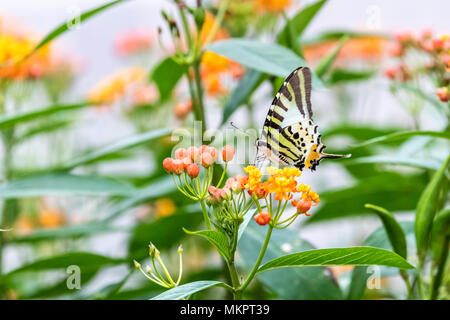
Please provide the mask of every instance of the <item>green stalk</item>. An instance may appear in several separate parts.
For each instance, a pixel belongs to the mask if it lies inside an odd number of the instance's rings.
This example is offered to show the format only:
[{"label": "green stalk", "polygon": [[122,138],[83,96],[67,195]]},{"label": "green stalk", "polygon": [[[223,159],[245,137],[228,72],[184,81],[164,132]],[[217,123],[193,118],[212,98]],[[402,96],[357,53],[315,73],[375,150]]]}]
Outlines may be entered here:
[{"label": "green stalk", "polygon": [[207,209],[205,204],[205,200],[203,199],[200,200],[200,201],[202,209],[203,217],[205,221],[206,225],[209,231],[210,229],[211,231],[211,224]]},{"label": "green stalk", "polygon": [[232,282],[233,292],[233,299],[236,300],[240,300],[241,298],[241,294],[239,277],[235,266],[235,254],[237,246],[238,237],[239,223],[235,221],[234,225],[234,229],[232,242],[230,250],[231,255],[229,256],[233,257],[228,262],[227,260],[227,264],[229,271],[230,277]]},{"label": "green stalk", "polygon": [[265,240],[262,247],[256,262],[254,266],[246,280],[243,284],[239,289],[242,293],[246,288],[250,283],[254,277],[261,263],[264,256],[269,243],[270,238],[273,230],[273,226],[269,225]]},{"label": "green stalk", "polygon": [[[438,298],[439,293],[439,289],[442,281],[446,263],[448,256],[449,252],[448,250],[444,250],[437,264],[437,270],[436,274],[432,277],[432,279],[430,287],[430,299],[433,300]],[[446,237],[446,239],[444,242],[444,248],[448,248],[450,241],[450,237]],[[432,270],[434,269],[433,267]]]}]

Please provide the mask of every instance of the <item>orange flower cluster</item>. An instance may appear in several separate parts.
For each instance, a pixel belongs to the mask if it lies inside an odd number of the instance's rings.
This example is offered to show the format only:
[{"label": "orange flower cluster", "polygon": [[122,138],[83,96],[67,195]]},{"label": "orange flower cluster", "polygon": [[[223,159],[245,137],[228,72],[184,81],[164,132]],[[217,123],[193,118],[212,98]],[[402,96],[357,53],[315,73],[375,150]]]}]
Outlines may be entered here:
[{"label": "orange flower cluster", "polygon": [[122,69],[103,79],[96,85],[92,89],[88,95],[88,101],[95,103],[111,104],[123,98],[128,94],[131,94],[132,100],[132,105],[140,105],[154,102],[157,98],[157,91],[153,86],[146,83],[145,81],[147,73],[144,69],[137,67],[128,68]]},{"label": "orange flower cluster", "polygon": [[153,40],[151,33],[147,30],[139,29],[132,29],[118,35],[114,42],[114,48],[118,55],[123,56],[128,56],[147,50],[152,46]]},{"label": "orange flower cluster", "polygon": [[[273,194],[275,200],[281,201],[284,200],[291,200],[293,205],[297,207],[299,213],[307,213],[311,206],[316,204],[320,201],[319,196],[315,191],[312,191],[310,186],[304,184],[298,185],[295,178],[301,176],[301,171],[297,168],[289,167],[281,169],[274,167],[268,167],[265,171],[269,174],[269,178],[264,182],[261,181],[262,174],[259,168],[252,166],[247,166],[244,170],[249,176],[247,186],[250,194],[254,194],[259,198],[265,198],[269,194]],[[299,200],[292,200],[296,192],[302,194]]]},{"label": "orange flower cluster", "polygon": [[[357,60],[371,62],[375,62],[385,56],[387,41],[385,37],[373,35],[375,36],[361,36],[350,39],[345,42],[338,54],[336,58],[336,65],[344,65]],[[303,50],[305,58],[308,62],[314,62],[319,60],[329,54],[336,46],[339,40],[331,40],[318,43],[308,44],[303,46]]]},{"label": "orange flower cluster", "polygon": [[[424,29],[419,36],[414,36],[410,31],[398,33],[394,36],[395,40],[391,47],[390,52],[391,56],[396,57],[400,59],[400,63],[394,67],[390,67],[385,70],[385,75],[393,80],[404,82],[410,80],[422,74],[430,75],[435,73],[437,81],[436,86],[437,86],[436,93],[439,99],[443,102],[448,102],[450,99],[450,35],[444,35],[437,37],[433,36],[433,32],[428,29]],[[429,57],[430,62],[418,68],[407,66],[404,62],[404,56],[410,51],[414,51]]]},{"label": "orange flower cluster", "polygon": [[[222,84],[222,78],[225,76],[230,76],[233,78],[238,79],[242,77],[244,73],[244,71],[241,65],[225,57],[209,51],[207,51],[202,55],[201,66],[201,76],[205,87],[208,94],[211,96],[223,95],[227,92]],[[210,13],[206,13],[205,20],[200,35],[201,43],[205,44],[215,22],[215,17]],[[218,41],[229,38],[227,30],[223,28],[219,28],[213,41]]]},{"label": "orange flower cluster", "polygon": [[29,79],[34,79],[42,77],[49,69],[51,65],[50,46],[46,45],[40,49],[30,57],[22,61],[22,59],[30,53],[38,43],[26,38],[10,34],[0,34],[0,64],[6,64],[0,68],[0,79],[22,80]]}]

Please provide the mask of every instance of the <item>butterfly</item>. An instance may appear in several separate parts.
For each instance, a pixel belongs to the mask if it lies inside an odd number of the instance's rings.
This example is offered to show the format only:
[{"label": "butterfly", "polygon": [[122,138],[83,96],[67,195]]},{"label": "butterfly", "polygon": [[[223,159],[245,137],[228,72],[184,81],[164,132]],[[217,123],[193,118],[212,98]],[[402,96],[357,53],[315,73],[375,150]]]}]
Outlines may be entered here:
[{"label": "butterfly", "polygon": [[350,157],[351,155],[346,155],[328,154],[323,152],[326,146],[321,141],[321,136],[318,130],[318,126],[314,124],[312,117],[313,113],[311,103],[311,70],[307,67],[300,67],[293,71],[285,80],[283,84],[277,93],[270,107],[261,132],[260,138],[256,140],[257,153],[254,165],[260,167],[266,159],[278,164],[286,166],[292,165],[302,170],[306,168],[311,170],[315,170],[321,160],[325,158],[333,159]]}]

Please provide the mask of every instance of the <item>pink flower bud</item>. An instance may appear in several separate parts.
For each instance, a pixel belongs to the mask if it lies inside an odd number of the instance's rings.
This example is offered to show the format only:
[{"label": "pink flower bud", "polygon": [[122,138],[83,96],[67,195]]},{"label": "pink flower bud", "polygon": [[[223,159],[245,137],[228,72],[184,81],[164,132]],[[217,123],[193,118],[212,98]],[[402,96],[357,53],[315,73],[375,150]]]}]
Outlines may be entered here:
[{"label": "pink flower bud", "polygon": [[183,162],[183,166],[185,170],[186,170],[189,165],[193,163],[191,159],[187,157],[183,158],[180,160]]},{"label": "pink flower bud", "polygon": [[182,160],[176,159],[177,160],[173,160],[172,164],[173,172],[178,175],[182,174],[184,170],[184,165]]},{"label": "pink flower bud", "polygon": [[217,149],[213,147],[209,147],[209,150],[208,150],[212,157],[215,163],[217,160],[219,155]]},{"label": "pink flower bud", "polygon": [[232,160],[234,156],[235,152],[235,150],[233,146],[227,145],[223,147],[222,152],[222,157],[224,162],[228,162]]},{"label": "pink flower bud", "polygon": [[214,160],[210,153],[208,152],[203,152],[200,157],[201,159],[201,165],[206,168],[210,167],[213,164]]},{"label": "pink flower bud", "polygon": [[169,173],[173,173],[173,159],[171,158],[165,158],[163,162],[163,167],[165,171]]},{"label": "pink flower bud", "polygon": [[200,167],[196,164],[191,163],[187,168],[187,172],[188,176],[192,179],[195,178],[199,175]]},{"label": "pink flower bud", "polygon": [[310,209],[312,205],[312,204],[311,200],[302,198],[298,201],[296,206],[298,214],[299,213],[307,213]]},{"label": "pink flower bud", "polygon": [[440,101],[444,102],[448,102],[450,99],[450,93],[448,88],[446,87],[436,88],[436,93],[438,96],[440,100]]},{"label": "pink flower bud", "polygon": [[194,146],[190,146],[187,150],[186,155],[188,157],[194,162],[198,162],[199,160],[200,150]]},{"label": "pink flower bud", "polygon": [[260,225],[265,225],[269,223],[271,219],[271,218],[268,212],[264,211],[261,211],[261,212],[254,216],[254,220]]},{"label": "pink flower bud", "polygon": [[186,157],[187,153],[186,149],[182,148],[178,148],[175,152],[175,159],[181,160],[182,159]]}]

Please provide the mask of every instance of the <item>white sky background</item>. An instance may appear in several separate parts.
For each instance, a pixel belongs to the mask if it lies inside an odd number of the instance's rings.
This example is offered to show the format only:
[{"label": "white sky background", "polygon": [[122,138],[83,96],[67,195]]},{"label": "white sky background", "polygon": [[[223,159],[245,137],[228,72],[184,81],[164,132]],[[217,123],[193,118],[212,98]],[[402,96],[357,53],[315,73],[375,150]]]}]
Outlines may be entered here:
[{"label": "white sky background", "polygon": [[[73,51],[76,56],[81,58],[87,65],[77,84],[76,91],[82,93],[89,89],[99,78],[117,68],[121,61],[114,53],[112,49],[112,41],[118,33],[131,28],[152,27],[163,25],[160,15],[161,7],[174,10],[171,0],[132,0],[114,7],[83,23],[80,29],[71,31],[60,38],[59,42],[65,50]],[[417,30],[432,26],[436,32],[450,31],[450,20],[448,16],[450,9],[450,1],[436,0],[423,1],[419,0],[356,0],[329,0],[320,13],[306,31],[306,37],[315,35],[323,31],[333,29],[348,29],[365,30],[373,28],[383,31],[391,31],[408,29]],[[13,16],[25,23],[33,30],[39,33],[45,34],[57,25],[71,17],[76,10],[84,11],[107,2],[103,0],[0,0],[0,11]],[[306,3],[310,3],[315,1],[294,1],[294,7]]]}]

